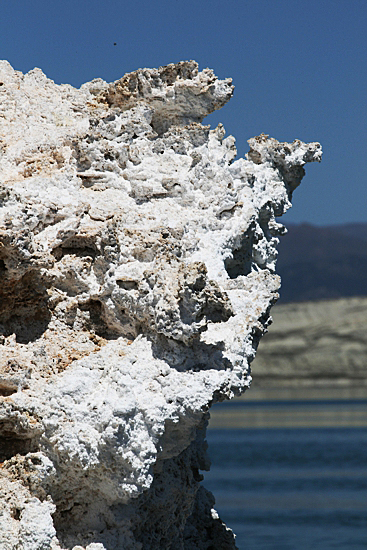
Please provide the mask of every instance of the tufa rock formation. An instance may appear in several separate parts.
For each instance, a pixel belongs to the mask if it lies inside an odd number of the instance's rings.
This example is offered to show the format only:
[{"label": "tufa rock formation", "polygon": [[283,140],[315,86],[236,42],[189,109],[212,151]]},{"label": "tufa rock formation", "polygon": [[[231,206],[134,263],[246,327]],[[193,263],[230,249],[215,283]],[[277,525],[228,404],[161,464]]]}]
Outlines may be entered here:
[{"label": "tufa rock formation", "polygon": [[200,470],[208,470],[205,434],[211,404],[241,394],[250,384],[250,367],[260,338],[270,322],[269,310],[278,297],[279,277],[275,274],[276,244],[285,228],[274,220],[289,208],[291,195],[302,179],[304,163],[321,160],[320,144],[282,143],[263,135],[249,140],[250,150],[246,158],[236,159],[235,140],[220,125],[214,130],[200,124],[206,115],[224,105],[234,93],[230,78],[220,82],[209,68],[199,73],[197,64],[192,61],[133,72],[110,85],[98,78],[76,89],[69,85],[57,85],[36,68],[23,76],[6,62],[0,64],[0,339],[0,495],[0,547],[4,550],[235,549],[234,536],[215,513],[213,496],[202,486]]}]

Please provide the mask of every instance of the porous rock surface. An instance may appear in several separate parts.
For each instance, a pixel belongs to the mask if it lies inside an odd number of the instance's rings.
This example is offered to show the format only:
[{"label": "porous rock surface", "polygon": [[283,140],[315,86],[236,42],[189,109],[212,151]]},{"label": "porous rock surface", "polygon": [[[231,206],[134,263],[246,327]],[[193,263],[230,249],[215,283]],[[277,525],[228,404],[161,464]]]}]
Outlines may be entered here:
[{"label": "porous rock surface", "polygon": [[0,440],[0,546],[3,550],[202,549],[235,549],[234,536],[215,513],[213,496],[201,486],[201,471],[209,468],[204,436],[211,404],[241,394],[250,384],[250,365],[260,338],[270,321],[269,310],[278,297],[279,278],[275,273],[276,245],[284,227],[274,220],[289,208],[291,196],[304,174],[303,164],[322,159],[319,143],[281,143],[264,135],[249,140],[250,150],[246,157],[236,160],[235,140],[220,125],[214,130],[200,124],[205,115],[224,105],[234,93],[230,78],[220,82],[209,68],[199,72],[197,64],[192,61],[129,73],[111,85],[98,78],[78,88],[53,83],[37,68],[24,75],[5,62],[0,62]]}]

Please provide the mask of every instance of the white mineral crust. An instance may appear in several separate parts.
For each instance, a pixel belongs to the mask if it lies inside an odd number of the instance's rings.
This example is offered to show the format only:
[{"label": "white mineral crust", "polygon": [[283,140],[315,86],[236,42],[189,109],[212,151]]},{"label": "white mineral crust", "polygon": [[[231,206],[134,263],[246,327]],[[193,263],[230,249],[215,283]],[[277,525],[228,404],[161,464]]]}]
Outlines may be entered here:
[{"label": "white mineral crust", "polygon": [[250,384],[250,368],[259,340],[271,320],[269,313],[278,296],[279,278],[275,273],[276,245],[285,228],[274,220],[289,208],[292,193],[303,177],[305,163],[322,160],[319,143],[280,143],[264,134],[249,140],[250,152],[236,161],[235,138],[226,135],[221,124],[214,131],[200,123],[206,115],[224,105],[234,93],[230,78],[220,81],[209,68],[200,72],[193,61],[131,72],[111,85],[98,78],[78,88],[53,83],[37,68],[24,75],[2,60],[0,64],[0,504],[0,546],[1,550],[235,549],[234,536],[215,513],[213,496],[202,487],[200,470],[209,469],[204,436],[211,404],[241,394]]}]

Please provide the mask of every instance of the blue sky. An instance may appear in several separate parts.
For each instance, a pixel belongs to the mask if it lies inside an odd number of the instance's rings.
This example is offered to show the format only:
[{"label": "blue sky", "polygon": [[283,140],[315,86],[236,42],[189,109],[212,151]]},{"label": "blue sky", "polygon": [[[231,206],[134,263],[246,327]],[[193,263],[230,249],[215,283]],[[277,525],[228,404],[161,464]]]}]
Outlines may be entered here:
[{"label": "blue sky", "polygon": [[228,133],[236,136],[239,156],[248,151],[246,140],[263,132],[281,141],[291,141],[296,138],[306,141],[320,141],[325,152],[322,164],[306,165],[306,176],[294,195],[293,207],[283,221],[306,222],[321,225],[367,221],[367,178],[366,174],[367,140],[366,118],[367,74],[367,0],[240,0],[184,1],[66,0],[53,2],[16,0],[2,4],[0,24],[0,58],[8,60],[15,69],[26,72],[37,66],[58,83],[68,83],[77,86],[98,76],[108,81],[116,80],[125,73],[141,67],[155,67],[182,60],[196,59],[201,68],[211,67],[220,78],[231,76],[236,87],[234,97],[223,109],[203,121],[215,125],[222,121]]}]

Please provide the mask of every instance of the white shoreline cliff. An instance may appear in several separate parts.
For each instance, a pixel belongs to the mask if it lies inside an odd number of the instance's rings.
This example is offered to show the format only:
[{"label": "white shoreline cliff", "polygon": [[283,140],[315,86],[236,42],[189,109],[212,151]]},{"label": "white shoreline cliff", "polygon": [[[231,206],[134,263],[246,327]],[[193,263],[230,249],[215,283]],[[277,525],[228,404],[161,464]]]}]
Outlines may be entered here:
[{"label": "white shoreline cliff", "polygon": [[233,94],[231,79],[220,81],[209,68],[200,72],[194,61],[132,72],[110,85],[98,78],[76,89],[68,85],[56,85],[37,68],[24,75],[4,61],[0,63],[0,386],[0,547],[4,550],[86,549],[235,549],[234,535],[215,514],[213,496],[202,487],[200,470],[208,470],[205,435],[210,405],[243,393],[251,381],[249,366],[270,320],[269,311],[278,297],[279,277],[275,274],[276,246],[284,228],[274,220],[289,208],[292,193],[302,180],[304,163],[322,160],[319,143],[281,143],[264,135],[249,140],[250,152],[237,161],[234,137],[226,137],[222,125],[213,130],[200,124],[206,115],[224,105]]}]

